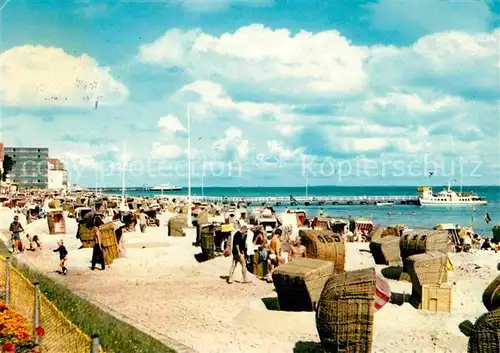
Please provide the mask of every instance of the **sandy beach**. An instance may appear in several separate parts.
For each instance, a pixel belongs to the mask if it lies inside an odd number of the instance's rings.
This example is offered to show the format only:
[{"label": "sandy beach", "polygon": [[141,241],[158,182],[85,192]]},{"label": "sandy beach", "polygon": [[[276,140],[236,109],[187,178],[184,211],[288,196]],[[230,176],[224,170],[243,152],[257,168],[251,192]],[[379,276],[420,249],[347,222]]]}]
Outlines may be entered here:
[{"label": "sandy beach", "polygon": [[[105,271],[90,271],[91,249],[79,249],[80,243],[75,236],[77,228],[75,219],[66,219],[67,235],[48,235],[47,220],[42,219],[25,226],[26,233],[41,237],[43,250],[16,256],[31,266],[61,282],[72,290],[118,315],[123,315],[137,326],[161,339],[165,336],[203,353],[228,352],[320,352],[319,337],[316,330],[314,312],[293,313],[269,310],[264,303],[274,303],[276,296],[273,285],[254,278],[251,284],[227,284],[224,277],[228,275],[231,259],[221,257],[200,264],[194,257],[201,250],[191,245],[193,239],[168,237],[166,225],[169,214],[161,214],[160,227],[147,229],[146,233],[125,233],[127,257],[115,260]],[[452,313],[434,313],[417,310],[407,303],[401,305],[387,304],[375,314],[373,352],[466,352],[467,339],[457,328],[462,320],[474,320],[486,311],[481,301],[482,291],[499,274],[496,268],[500,255],[490,251],[450,254],[455,270],[449,273],[449,281],[453,286]],[[378,271],[385,267],[374,265],[367,243],[348,243],[346,270],[375,266]],[[58,269],[58,256],[52,252],[58,239],[63,239],[69,251],[68,276],[61,276],[54,272]],[[0,209],[0,227],[3,242],[7,241],[7,229],[14,215],[11,209]],[[388,280],[393,293],[411,293],[411,283]],[[240,280],[241,272],[236,271],[236,280]]]}]

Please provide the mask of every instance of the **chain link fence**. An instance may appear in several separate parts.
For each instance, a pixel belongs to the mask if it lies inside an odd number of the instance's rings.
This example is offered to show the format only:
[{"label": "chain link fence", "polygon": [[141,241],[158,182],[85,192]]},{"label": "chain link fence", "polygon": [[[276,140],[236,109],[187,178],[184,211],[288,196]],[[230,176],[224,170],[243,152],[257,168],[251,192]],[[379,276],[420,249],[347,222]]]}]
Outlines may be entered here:
[{"label": "chain link fence", "polygon": [[[0,257],[0,290],[8,307],[20,314],[26,319],[35,339],[39,345],[41,353],[59,353],[63,352],[82,353],[104,353],[99,345],[97,335],[90,337],[83,332],[75,325],[66,318],[64,314],[41,293],[38,283],[32,283],[22,275],[22,273],[10,264],[9,258]],[[40,335],[41,330],[36,328],[43,328],[43,336]]]}]

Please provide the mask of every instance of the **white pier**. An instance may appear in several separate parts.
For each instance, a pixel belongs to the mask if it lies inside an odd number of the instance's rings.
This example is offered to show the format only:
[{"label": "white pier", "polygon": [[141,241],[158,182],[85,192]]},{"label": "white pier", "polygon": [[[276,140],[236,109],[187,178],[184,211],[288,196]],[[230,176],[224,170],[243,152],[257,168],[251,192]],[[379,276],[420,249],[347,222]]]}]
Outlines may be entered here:
[{"label": "white pier", "polygon": [[[236,204],[241,203],[249,205],[253,204],[264,205],[303,205],[307,206],[318,205],[373,205],[379,203],[386,203],[390,202],[395,204],[412,205],[419,205],[418,196],[329,196],[263,196],[234,196],[230,197],[220,196],[201,196],[191,195],[192,202],[209,203]],[[172,199],[183,199],[187,200],[187,195],[164,195],[163,198]]]}]

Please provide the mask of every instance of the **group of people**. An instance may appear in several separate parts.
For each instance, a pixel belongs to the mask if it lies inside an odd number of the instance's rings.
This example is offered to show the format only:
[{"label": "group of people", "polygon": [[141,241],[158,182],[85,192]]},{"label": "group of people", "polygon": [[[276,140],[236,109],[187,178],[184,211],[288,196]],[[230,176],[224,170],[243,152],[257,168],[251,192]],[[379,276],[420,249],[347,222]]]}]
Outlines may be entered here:
[{"label": "group of people", "polygon": [[492,250],[496,252],[500,251],[500,243],[493,242],[490,238],[486,237],[482,237],[477,234],[471,234],[470,232],[466,232],[461,240],[460,238],[462,248],[464,252],[468,252],[473,249],[480,250]]},{"label": "group of people", "polygon": [[232,234],[231,241],[226,247],[226,256],[232,255],[232,260],[231,267],[229,272],[228,283],[232,283],[237,266],[240,265],[242,271],[243,283],[249,283],[247,275],[248,271],[253,272],[254,256],[258,256],[260,261],[266,261],[268,273],[266,279],[272,282],[271,275],[274,269],[287,261],[291,261],[300,257],[306,257],[306,247],[302,245],[299,237],[290,245],[286,256],[282,249],[281,238],[284,232],[279,228],[274,230],[269,240],[262,229],[258,228],[252,231],[245,225],[243,225]]},{"label": "group of people", "polygon": [[38,235],[31,236],[27,233],[26,238],[29,244],[29,248],[25,248],[21,239],[21,235],[24,231],[24,228],[19,220],[19,216],[15,215],[14,218],[9,227],[10,241],[8,245],[13,254],[21,253],[25,250],[31,251],[35,251],[42,248]]}]

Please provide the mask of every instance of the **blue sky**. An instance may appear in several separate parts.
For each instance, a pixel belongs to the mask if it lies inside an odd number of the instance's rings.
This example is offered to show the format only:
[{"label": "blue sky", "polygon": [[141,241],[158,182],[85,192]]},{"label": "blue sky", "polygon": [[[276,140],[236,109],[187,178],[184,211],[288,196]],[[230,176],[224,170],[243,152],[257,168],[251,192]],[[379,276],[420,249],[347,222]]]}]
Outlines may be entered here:
[{"label": "blue sky", "polygon": [[0,46],[2,126],[5,145],[49,147],[51,155],[64,161],[75,184],[119,185],[125,149],[128,185],[167,183],[185,185],[187,177],[187,109],[191,116],[193,184],[215,185],[303,185],[307,176],[310,184],[368,185],[412,185],[426,182],[429,170],[435,172],[437,182],[446,182],[451,174],[469,184],[499,184],[500,171],[499,80],[499,4],[492,1],[453,2],[444,0],[395,2],[390,0],[362,1],[279,0],[243,1],[229,0],[83,1],[2,1]]}]

